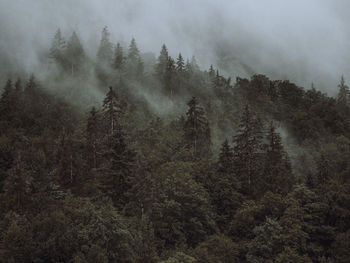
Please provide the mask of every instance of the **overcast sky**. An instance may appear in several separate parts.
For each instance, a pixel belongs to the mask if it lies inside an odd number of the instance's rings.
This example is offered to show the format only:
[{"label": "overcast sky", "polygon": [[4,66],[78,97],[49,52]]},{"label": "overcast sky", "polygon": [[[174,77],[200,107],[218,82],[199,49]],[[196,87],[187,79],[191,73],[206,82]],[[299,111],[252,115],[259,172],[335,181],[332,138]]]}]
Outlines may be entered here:
[{"label": "overcast sky", "polygon": [[94,56],[98,45],[102,28],[107,25],[111,33],[111,41],[128,43],[133,36],[143,52],[151,51],[158,54],[163,43],[167,45],[171,55],[176,56],[180,51],[187,57],[195,55],[200,65],[205,68],[211,64],[218,65],[218,58],[225,62],[229,74],[236,78],[237,74],[248,75],[254,72],[265,74],[274,79],[290,79],[307,88],[314,82],[315,86],[333,95],[337,90],[337,84],[341,74],[350,81],[350,1],[343,0],[175,0],[25,0],[0,0],[0,54],[0,59],[6,57],[15,63],[21,64],[27,71],[35,71],[37,67],[37,54],[49,46],[55,32],[58,26],[67,37],[72,31],[76,30],[90,56]]}]

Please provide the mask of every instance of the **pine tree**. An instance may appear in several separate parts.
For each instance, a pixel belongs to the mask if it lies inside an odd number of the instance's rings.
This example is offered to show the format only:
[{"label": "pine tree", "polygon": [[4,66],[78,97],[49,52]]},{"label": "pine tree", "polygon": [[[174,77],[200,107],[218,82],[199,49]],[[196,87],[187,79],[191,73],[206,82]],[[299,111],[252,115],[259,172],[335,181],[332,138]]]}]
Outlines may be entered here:
[{"label": "pine tree", "polygon": [[60,67],[64,67],[65,63],[66,63],[65,60],[64,52],[66,47],[66,44],[64,39],[62,36],[60,29],[58,29],[55,34],[54,38],[52,42],[49,54],[49,57]]},{"label": "pine tree", "polygon": [[182,72],[184,71],[185,63],[184,65],[184,60],[181,54],[182,53],[179,53],[176,63],[176,68],[177,72],[183,73]]},{"label": "pine tree", "polygon": [[127,55],[128,60],[136,64],[140,56],[140,53],[136,43],[136,41],[133,37],[132,39],[129,46],[128,53],[128,57]]},{"label": "pine tree", "polygon": [[123,49],[119,42],[118,42],[115,49],[114,54],[114,61],[113,65],[115,69],[120,70],[121,70],[124,64],[124,59]]},{"label": "pine tree", "polygon": [[65,55],[67,58],[68,63],[67,68],[68,66],[67,71],[71,72],[72,76],[82,68],[86,56],[82,45],[76,33],[74,32],[73,32],[71,37],[67,43],[67,46],[65,51]]},{"label": "pine tree", "polygon": [[161,82],[164,80],[164,77],[166,70],[168,62],[168,57],[169,57],[167,48],[165,44],[163,44],[162,47],[160,54],[158,58],[158,62],[156,65],[156,69],[155,67],[156,74],[158,78]]},{"label": "pine tree", "polygon": [[199,106],[195,97],[191,97],[193,98],[187,104],[189,108],[186,114],[187,118],[184,127],[184,131],[185,141],[188,148],[192,153],[192,159],[198,159],[210,155],[210,151],[211,139],[210,132],[209,123],[202,107]]},{"label": "pine tree", "polygon": [[243,194],[254,195],[255,191],[258,186],[257,184],[259,176],[261,175],[262,161],[261,155],[262,151],[262,146],[261,142],[262,138],[262,133],[260,121],[251,111],[249,106],[247,105],[241,118],[237,134],[233,137],[234,145],[234,160],[235,174],[239,176],[239,179],[241,183]]},{"label": "pine tree", "polygon": [[129,46],[128,52],[126,65],[128,77],[135,79],[142,77],[143,73],[143,63],[140,54],[140,52],[137,46],[136,41],[133,37],[132,39]]},{"label": "pine tree", "polygon": [[11,117],[12,113],[13,115],[14,97],[14,91],[12,83],[13,82],[9,79],[8,79],[4,88],[4,90],[2,94],[1,93],[0,104],[0,119],[4,121],[10,121]]},{"label": "pine tree", "polygon": [[260,185],[265,185],[266,188],[262,190],[265,191],[269,190],[276,193],[283,194],[288,193],[291,188],[293,183],[293,179],[291,167],[287,153],[284,151],[280,135],[275,131],[275,127],[272,121],[270,124],[268,133],[266,138],[268,143],[266,145],[265,164],[263,180],[261,181]]},{"label": "pine tree", "polygon": [[200,70],[199,65],[198,67],[197,61],[195,57],[196,56],[192,56],[190,64],[191,64],[192,69],[196,72]]},{"label": "pine tree", "polygon": [[109,87],[109,90],[103,102],[103,116],[108,133],[108,135],[113,135],[114,132],[120,128],[120,118],[123,112],[123,110],[120,101],[112,87]]},{"label": "pine tree", "polygon": [[234,157],[233,150],[230,146],[227,139],[225,140],[221,148],[219,155],[219,159],[216,165],[216,172],[211,181],[210,182],[210,188],[209,186],[212,202],[216,209],[216,213],[218,214],[217,221],[219,228],[224,232],[232,220],[235,212],[241,204],[243,199],[241,195],[238,191],[239,187],[238,181],[234,173],[233,160]]},{"label": "pine tree", "polygon": [[224,174],[232,174],[233,170],[233,156],[234,158],[233,150],[230,146],[227,139],[226,139],[222,145],[219,156],[218,167],[218,172]]},{"label": "pine tree", "polygon": [[167,95],[171,98],[172,98],[175,92],[175,78],[176,74],[175,63],[173,59],[169,56],[168,59],[167,65],[164,77],[164,88]]},{"label": "pine tree", "polygon": [[346,84],[345,86],[345,81],[343,76],[341,76],[340,84],[338,85],[339,89],[338,96],[338,104],[339,104],[343,107],[347,107],[349,104],[349,97],[350,93],[349,88]]},{"label": "pine tree", "polygon": [[135,163],[135,159],[136,153],[128,147],[125,141],[125,135],[121,128],[119,128],[110,136],[106,146],[105,145],[104,157],[107,162],[107,167],[100,170],[100,185],[103,192],[109,196],[112,200],[115,206],[122,209],[127,202],[127,193],[131,187],[131,183],[133,179],[133,170]]},{"label": "pine tree", "polygon": [[86,139],[87,161],[90,169],[97,168],[98,164],[97,163],[98,137],[99,139],[99,121],[97,112],[95,108],[96,107],[92,107],[87,121],[86,132]]},{"label": "pine tree", "polygon": [[210,65],[209,71],[209,75],[210,77],[214,77],[215,75],[215,71],[213,67],[213,65]]},{"label": "pine tree", "polygon": [[104,27],[102,31],[101,39],[99,48],[97,54],[97,58],[98,62],[102,64],[102,65],[106,65],[110,66],[113,58],[113,51],[112,44],[110,41],[110,34],[107,27]]}]

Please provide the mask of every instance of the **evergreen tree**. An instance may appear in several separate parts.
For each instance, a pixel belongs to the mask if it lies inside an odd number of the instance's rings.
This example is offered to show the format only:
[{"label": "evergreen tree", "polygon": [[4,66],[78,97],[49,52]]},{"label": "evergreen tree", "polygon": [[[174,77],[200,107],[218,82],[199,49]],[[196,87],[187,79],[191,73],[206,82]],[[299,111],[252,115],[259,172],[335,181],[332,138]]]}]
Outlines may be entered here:
[{"label": "evergreen tree", "polygon": [[349,104],[349,99],[350,93],[349,88],[346,84],[345,86],[345,81],[343,76],[341,76],[340,84],[338,85],[339,89],[338,96],[338,104],[339,104],[344,107],[347,107]]},{"label": "evergreen tree", "polygon": [[127,58],[127,64],[126,62],[127,69],[127,73],[129,76],[130,77],[134,79],[136,78],[140,78],[143,74],[143,64],[141,59],[140,52],[137,46],[136,41],[133,37],[132,39],[129,46]]},{"label": "evergreen tree", "polygon": [[214,77],[215,75],[215,71],[213,67],[213,65],[210,65],[209,71],[209,75],[210,77]]},{"label": "evergreen tree", "polygon": [[280,194],[284,194],[288,193],[292,186],[293,182],[293,178],[291,166],[286,152],[284,151],[280,135],[275,131],[275,127],[272,121],[270,124],[268,133],[266,138],[268,143],[266,145],[264,176],[263,176],[260,184],[265,186],[266,188],[261,191],[269,190]]},{"label": "evergreen tree", "polygon": [[168,58],[167,65],[164,77],[164,88],[167,95],[171,98],[172,98],[175,92],[175,79],[176,75],[175,63],[173,59],[169,56]]},{"label": "evergreen tree", "polygon": [[123,49],[119,42],[118,42],[114,52],[114,63],[113,65],[115,69],[120,70],[121,70],[124,64],[124,59]]},{"label": "evergreen tree", "polygon": [[107,27],[104,27],[102,31],[101,39],[99,48],[97,54],[97,59],[100,64],[110,66],[113,58],[113,51],[112,44],[110,41],[110,34]]},{"label": "evergreen tree", "polygon": [[103,102],[103,116],[104,120],[108,133],[108,135],[112,135],[116,130],[120,128],[120,118],[123,112],[123,110],[120,101],[112,87],[109,87],[109,90]]},{"label": "evergreen tree", "polygon": [[218,172],[224,174],[232,174],[233,172],[233,156],[234,158],[233,150],[230,146],[227,139],[226,139],[222,145],[219,156],[218,165]]},{"label": "evergreen tree", "polygon": [[135,159],[136,155],[135,151],[131,150],[126,143],[125,139],[125,135],[121,128],[114,131],[109,138],[107,144],[105,145],[104,156],[106,163],[104,164],[104,168],[100,169],[100,185],[103,192],[109,196],[112,200],[115,206],[119,208],[123,208],[127,202],[127,193],[131,187],[131,183],[133,179],[133,171],[135,164]]},{"label": "evergreen tree", "polygon": [[12,83],[13,82],[9,79],[8,79],[5,86],[2,95],[1,93],[0,104],[0,119],[4,121],[10,121],[11,117],[11,116],[13,113],[14,95],[14,91]]},{"label": "evergreen tree", "polygon": [[161,82],[164,80],[164,76],[167,68],[168,61],[168,57],[169,57],[167,48],[165,44],[163,44],[161,49],[160,54],[158,58],[158,62],[156,65],[156,69],[155,67],[156,74],[158,78]]},{"label": "evergreen tree", "polygon": [[217,215],[217,222],[219,227],[222,231],[226,231],[236,211],[241,204],[243,199],[241,195],[238,191],[239,187],[238,181],[234,173],[233,160],[234,157],[233,150],[230,146],[227,140],[225,140],[221,148],[219,155],[219,159],[216,166],[216,172],[211,181],[209,186],[212,201],[215,206]]},{"label": "evergreen tree", "polygon": [[181,72],[183,72],[185,67],[184,60],[181,54],[182,53],[179,53],[176,63],[176,68],[177,72],[183,73]]},{"label": "evergreen tree", "polygon": [[186,145],[192,154],[192,158],[196,159],[211,155],[210,154],[210,150],[211,140],[209,124],[206,116],[202,107],[198,105],[196,98],[192,96],[192,99],[187,104],[189,108],[186,114],[187,118],[184,127],[184,133]]},{"label": "evergreen tree", "polygon": [[67,43],[67,46],[65,51],[65,55],[67,58],[68,65],[67,71],[71,72],[72,77],[74,74],[82,69],[84,61],[85,61],[85,53],[81,43],[76,33],[74,32],[73,32],[71,37]]},{"label": "evergreen tree", "polygon": [[57,29],[57,30],[53,39],[50,50],[49,55],[50,53],[49,57],[60,67],[64,67],[65,63],[66,63],[64,53],[66,46],[66,44],[64,39],[62,36],[60,29]]},{"label": "evergreen tree", "polygon": [[244,194],[252,195],[256,194],[255,192],[258,187],[257,183],[259,178],[261,175],[262,164],[262,160],[261,156],[262,150],[261,139],[262,141],[262,133],[260,121],[251,111],[250,107],[247,105],[245,109],[241,118],[238,131],[233,140],[234,142],[234,160],[235,174],[239,176],[239,179],[241,183],[242,189]]},{"label": "evergreen tree", "polygon": [[87,161],[90,169],[99,167],[98,166],[97,157],[98,146],[99,130],[99,121],[97,112],[95,108],[96,107],[92,107],[87,121],[86,132],[86,139]]},{"label": "evergreen tree", "polygon": [[132,39],[129,46],[128,53],[128,57],[127,55],[128,60],[136,64],[139,58],[140,54],[139,50],[137,46],[136,41],[133,37]]}]

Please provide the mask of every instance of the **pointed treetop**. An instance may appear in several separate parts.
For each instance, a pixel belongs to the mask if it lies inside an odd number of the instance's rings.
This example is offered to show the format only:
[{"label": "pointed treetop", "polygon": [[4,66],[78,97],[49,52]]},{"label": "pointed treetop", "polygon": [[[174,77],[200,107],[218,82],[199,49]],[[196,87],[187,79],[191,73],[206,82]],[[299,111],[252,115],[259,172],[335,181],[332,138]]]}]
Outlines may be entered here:
[{"label": "pointed treetop", "polygon": [[113,51],[112,44],[110,41],[110,34],[107,27],[108,26],[104,27],[101,34],[101,38],[100,45],[98,50],[97,57],[100,62],[106,63],[110,63],[112,59],[113,55]]}]

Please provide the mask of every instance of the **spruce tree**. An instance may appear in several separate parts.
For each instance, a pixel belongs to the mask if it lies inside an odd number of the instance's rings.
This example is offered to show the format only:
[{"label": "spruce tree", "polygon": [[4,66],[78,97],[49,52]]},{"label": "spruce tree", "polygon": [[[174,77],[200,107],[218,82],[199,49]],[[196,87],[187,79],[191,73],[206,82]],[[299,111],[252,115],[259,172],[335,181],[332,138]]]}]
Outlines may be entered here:
[{"label": "spruce tree", "polygon": [[67,43],[67,46],[65,51],[65,55],[67,58],[68,65],[66,70],[71,73],[72,77],[77,72],[78,72],[82,69],[85,58],[86,57],[85,52],[81,43],[76,33],[74,32],[73,32],[71,37]]},{"label": "spruce tree", "polygon": [[193,160],[202,158],[210,155],[210,150],[211,140],[209,124],[208,120],[202,107],[198,105],[196,98],[192,96],[192,98],[187,104],[189,108],[186,114],[187,118],[184,127],[184,132],[185,140],[187,148],[191,151]]},{"label": "spruce tree", "polygon": [[49,53],[49,57],[60,67],[64,67],[65,63],[66,63],[64,53],[66,46],[66,44],[64,39],[62,36],[61,31],[62,30],[58,29],[57,30],[54,37],[52,41],[51,47]]},{"label": "spruce tree", "polygon": [[0,119],[4,121],[10,121],[10,117],[13,113],[14,97],[14,91],[12,83],[13,82],[9,79],[8,79],[5,86],[2,95],[1,93],[0,104]]},{"label": "spruce tree", "polygon": [[248,195],[253,196],[258,186],[257,184],[259,176],[261,176],[262,162],[262,142],[262,129],[260,121],[252,112],[248,104],[245,109],[241,118],[237,134],[233,137],[234,145],[234,161],[235,173],[239,178],[241,185],[243,193]]},{"label": "spruce tree", "polygon": [[104,168],[100,169],[100,186],[102,190],[105,194],[111,198],[115,206],[121,209],[127,202],[127,193],[131,187],[131,183],[133,180],[133,171],[135,164],[135,159],[136,155],[135,151],[131,150],[126,143],[125,139],[125,135],[120,125],[109,137],[107,143],[104,147],[105,147],[103,156],[105,160]]},{"label": "spruce tree", "polygon": [[101,39],[99,48],[97,54],[97,59],[100,64],[110,66],[112,61],[113,55],[113,51],[112,44],[110,41],[110,34],[107,27],[104,27],[102,31]]},{"label": "spruce tree", "polygon": [[94,106],[91,110],[89,113],[89,116],[87,121],[86,132],[86,141],[87,159],[88,165],[90,169],[95,168],[97,168],[98,164],[97,159],[98,144],[99,132],[99,121],[98,114]]},{"label": "spruce tree", "polygon": [[283,194],[288,193],[291,188],[293,183],[293,179],[291,167],[288,156],[283,147],[280,135],[276,131],[273,122],[271,122],[269,128],[266,138],[267,142],[266,147],[265,159],[264,176],[260,179],[263,179],[259,185],[265,185],[265,189],[263,191],[269,190],[276,193]]},{"label": "spruce tree", "polygon": [[140,54],[140,52],[137,46],[136,41],[133,37],[132,39],[129,46],[128,52],[126,65],[128,77],[134,79],[140,78],[143,74],[143,63]]},{"label": "spruce tree", "polygon": [[349,88],[346,84],[345,86],[345,81],[343,76],[341,76],[340,84],[337,86],[339,87],[338,98],[337,100],[339,105],[343,106],[341,107],[345,107],[349,106],[349,99],[350,93]]},{"label": "spruce tree", "polygon": [[232,147],[229,144],[227,138],[222,145],[219,156],[218,165],[218,172],[224,174],[232,174],[233,170],[233,158],[234,156]]},{"label": "spruce tree", "polygon": [[164,77],[166,70],[168,62],[168,57],[169,57],[167,48],[165,44],[163,44],[161,50],[160,54],[158,58],[158,61],[155,68],[156,74],[158,78],[161,82],[164,80]]},{"label": "spruce tree", "polygon": [[183,73],[182,72],[184,71],[185,63],[184,65],[184,60],[181,54],[182,53],[179,53],[176,63],[176,68],[177,72]]},{"label": "spruce tree", "polygon": [[168,59],[165,73],[164,78],[164,89],[167,95],[171,98],[172,98],[175,92],[175,79],[176,75],[175,63],[173,59],[169,56]]},{"label": "spruce tree", "polygon": [[209,187],[212,201],[216,209],[218,215],[217,219],[218,225],[222,231],[225,231],[229,224],[232,220],[235,212],[237,208],[241,205],[242,199],[242,195],[238,192],[239,188],[238,181],[234,173],[233,160],[234,156],[232,147],[229,145],[228,140],[225,140],[221,147],[219,155],[219,159],[216,165],[216,172],[212,179]]},{"label": "spruce tree", "polygon": [[119,130],[120,121],[119,117],[120,118],[123,112],[123,110],[120,101],[112,87],[109,87],[109,90],[103,102],[103,117],[107,131],[107,135],[112,135],[118,128]]},{"label": "spruce tree", "polygon": [[118,42],[115,49],[114,54],[114,60],[113,67],[118,70],[121,70],[124,64],[124,58],[123,49],[119,42]]}]

